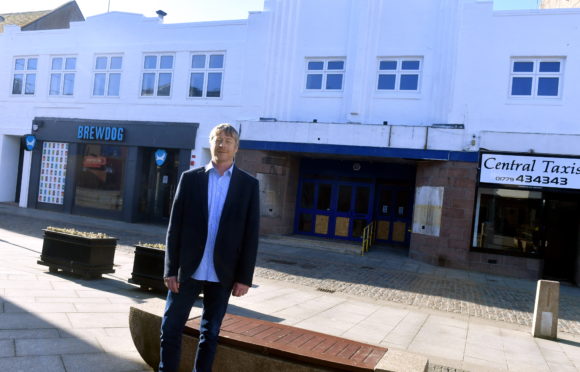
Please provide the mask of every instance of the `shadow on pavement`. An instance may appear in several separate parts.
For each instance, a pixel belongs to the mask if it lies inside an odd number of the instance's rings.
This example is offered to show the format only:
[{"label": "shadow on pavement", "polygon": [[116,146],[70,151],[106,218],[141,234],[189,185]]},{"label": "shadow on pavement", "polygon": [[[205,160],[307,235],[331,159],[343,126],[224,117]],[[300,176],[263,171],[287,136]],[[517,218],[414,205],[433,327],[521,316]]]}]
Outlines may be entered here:
[{"label": "shadow on pavement", "polygon": [[24,302],[20,305],[1,296],[0,301],[3,310],[0,314],[0,332],[2,340],[0,340],[0,371],[55,372],[65,372],[140,371],[150,370],[136,353],[125,352],[126,346],[116,341],[118,337],[113,326],[108,334],[106,329],[100,334],[83,329],[83,313],[74,313],[80,317],[71,317],[64,312],[44,313],[36,313],[29,311],[42,306],[66,308],[74,305],[63,303],[48,303],[42,304],[31,302]]}]

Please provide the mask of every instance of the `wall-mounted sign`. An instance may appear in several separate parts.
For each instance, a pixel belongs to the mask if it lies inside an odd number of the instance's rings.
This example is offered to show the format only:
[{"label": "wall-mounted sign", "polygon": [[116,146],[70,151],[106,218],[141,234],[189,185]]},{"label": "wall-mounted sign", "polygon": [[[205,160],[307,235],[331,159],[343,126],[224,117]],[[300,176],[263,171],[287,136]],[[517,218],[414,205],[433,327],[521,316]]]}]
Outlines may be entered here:
[{"label": "wall-mounted sign", "polygon": [[24,136],[24,145],[26,150],[28,151],[32,151],[34,148],[36,144],[36,137],[33,135],[28,135]]},{"label": "wall-mounted sign", "polygon": [[155,159],[156,165],[160,167],[165,163],[167,156],[167,151],[162,149],[158,149],[155,153]]},{"label": "wall-mounted sign", "polygon": [[125,133],[124,132],[124,128],[120,127],[100,126],[82,125],[77,126],[77,138],[84,140],[107,141],[113,141],[120,142],[124,140]]},{"label": "wall-mounted sign", "polygon": [[482,154],[480,166],[480,182],[485,183],[505,184],[510,185],[544,187],[573,189],[580,189],[580,159],[574,158],[544,157],[536,156],[501,154]]}]

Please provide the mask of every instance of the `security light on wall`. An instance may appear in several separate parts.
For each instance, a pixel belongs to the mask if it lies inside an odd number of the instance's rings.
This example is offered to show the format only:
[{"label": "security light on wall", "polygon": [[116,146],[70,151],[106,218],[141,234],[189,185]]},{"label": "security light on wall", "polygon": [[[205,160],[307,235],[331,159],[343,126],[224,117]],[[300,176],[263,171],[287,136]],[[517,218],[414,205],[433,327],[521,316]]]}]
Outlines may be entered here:
[{"label": "security light on wall", "polygon": [[44,122],[42,121],[33,121],[32,128],[33,131],[36,131],[43,126]]}]

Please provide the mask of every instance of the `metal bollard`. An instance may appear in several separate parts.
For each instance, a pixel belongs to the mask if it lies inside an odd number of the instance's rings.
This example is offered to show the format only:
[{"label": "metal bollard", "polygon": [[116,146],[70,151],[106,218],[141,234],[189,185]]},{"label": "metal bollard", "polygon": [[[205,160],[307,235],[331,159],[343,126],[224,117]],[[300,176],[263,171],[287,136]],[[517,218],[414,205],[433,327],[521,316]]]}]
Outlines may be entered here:
[{"label": "metal bollard", "polygon": [[557,330],[559,311],[559,292],[560,284],[558,281],[538,280],[533,317],[532,332],[533,337],[536,337],[550,339],[557,339]]}]

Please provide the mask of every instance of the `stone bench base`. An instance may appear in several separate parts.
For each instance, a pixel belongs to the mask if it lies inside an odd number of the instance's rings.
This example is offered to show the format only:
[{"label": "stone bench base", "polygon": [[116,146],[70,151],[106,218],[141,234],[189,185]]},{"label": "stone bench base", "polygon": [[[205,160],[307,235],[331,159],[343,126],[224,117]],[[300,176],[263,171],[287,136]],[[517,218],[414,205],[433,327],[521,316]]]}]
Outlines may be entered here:
[{"label": "stone bench base", "polygon": [[[344,371],[370,371],[385,372],[389,371],[424,372],[427,366],[427,359],[404,352],[399,352],[377,347],[284,325],[232,315],[227,315],[222,326],[214,368],[215,372],[235,371],[240,372],[249,371],[271,372]],[[129,322],[132,337],[138,351],[147,364],[156,369],[159,363],[160,338],[159,333],[164,301],[130,307]],[[193,362],[198,340],[198,319],[202,311],[194,307],[184,333],[182,343],[182,358],[179,371],[190,372],[193,368]],[[291,345],[290,338],[297,341],[300,337],[311,339],[319,337],[335,342],[350,345],[339,354],[345,360],[343,364],[336,355],[325,349],[317,354],[311,351],[301,352]],[[269,326],[281,337],[263,337],[263,340],[250,338],[245,329],[265,328]],[[343,356],[350,353],[346,351],[358,347],[359,351],[352,359],[364,351],[365,356],[350,364]]]}]

